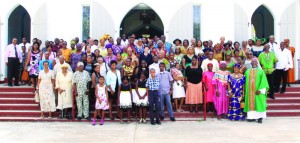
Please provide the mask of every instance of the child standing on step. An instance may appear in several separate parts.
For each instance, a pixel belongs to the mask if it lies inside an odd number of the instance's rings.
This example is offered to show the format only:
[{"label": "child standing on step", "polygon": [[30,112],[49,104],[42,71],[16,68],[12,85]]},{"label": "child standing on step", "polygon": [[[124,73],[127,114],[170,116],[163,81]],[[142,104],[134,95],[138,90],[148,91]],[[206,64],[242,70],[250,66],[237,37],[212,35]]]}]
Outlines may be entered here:
[{"label": "child standing on step", "polygon": [[125,123],[123,121],[123,112],[127,112],[127,117],[128,119],[127,121],[129,124],[130,120],[130,111],[132,107],[132,100],[131,83],[130,85],[129,80],[127,76],[124,76],[122,79],[122,83],[120,87],[119,88],[118,96],[120,109],[121,109],[120,112],[120,122],[121,124]]},{"label": "child standing on step", "polygon": [[93,127],[96,123],[97,117],[98,114],[100,117],[100,113],[101,111],[101,116],[100,125],[102,125],[104,124],[105,110],[109,109],[108,100],[108,95],[107,88],[104,83],[104,78],[105,77],[101,76],[99,78],[99,83],[95,88],[96,101],[95,105],[94,120],[93,118],[92,123]]}]

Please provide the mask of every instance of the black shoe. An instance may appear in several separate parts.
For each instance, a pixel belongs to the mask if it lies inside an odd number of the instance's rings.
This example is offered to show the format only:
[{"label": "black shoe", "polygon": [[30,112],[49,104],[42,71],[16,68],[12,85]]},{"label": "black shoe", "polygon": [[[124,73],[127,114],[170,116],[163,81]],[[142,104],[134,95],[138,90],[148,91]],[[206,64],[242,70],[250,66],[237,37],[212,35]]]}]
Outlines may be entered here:
[{"label": "black shoe", "polygon": [[276,90],[275,89],[274,93],[279,93],[279,89],[278,91]]},{"label": "black shoe", "polygon": [[18,84],[14,84],[14,86],[21,86]]},{"label": "black shoe", "polygon": [[262,118],[259,118],[257,122],[261,124],[262,122]]},{"label": "black shoe", "polygon": [[161,125],[161,123],[158,119],[156,122],[156,124]]},{"label": "black shoe", "polygon": [[280,91],[280,94],[284,94],[286,92],[284,91]]},{"label": "black shoe", "polygon": [[170,117],[171,122],[172,121],[176,121],[174,117]]},{"label": "black shoe", "polygon": [[275,99],[275,96],[273,95],[268,95],[269,98],[274,99]]},{"label": "black shoe", "polygon": [[164,119],[164,117],[162,116],[160,116],[160,120],[163,121]]},{"label": "black shoe", "polygon": [[155,122],[153,121],[151,121],[151,125],[155,125]]},{"label": "black shoe", "polygon": [[13,87],[13,85],[12,84],[8,84],[9,87]]},{"label": "black shoe", "polygon": [[91,118],[89,117],[84,118],[89,121],[91,121]]},{"label": "black shoe", "polygon": [[291,87],[291,85],[289,84],[286,85],[289,87]]},{"label": "black shoe", "polygon": [[254,119],[247,119],[247,122],[254,122],[256,120]]},{"label": "black shoe", "polygon": [[77,117],[77,119],[79,122],[82,118],[83,117]]}]

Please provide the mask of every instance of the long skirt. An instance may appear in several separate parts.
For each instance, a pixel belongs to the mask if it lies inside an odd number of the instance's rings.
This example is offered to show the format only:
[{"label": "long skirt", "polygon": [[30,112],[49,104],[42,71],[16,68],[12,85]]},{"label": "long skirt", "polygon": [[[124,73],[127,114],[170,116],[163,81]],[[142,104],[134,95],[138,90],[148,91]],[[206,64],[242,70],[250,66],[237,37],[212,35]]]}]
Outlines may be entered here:
[{"label": "long skirt", "polygon": [[127,109],[132,108],[132,103],[131,96],[129,91],[121,91],[120,96],[120,100],[119,98],[120,102],[120,105],[119,105],[121,109]]},{"label": "long skirt", "polygon": [[181,85],[183,85],[182,81],[175,81],[173,84],[173,96],[174,100],[176,98],[181,98],[185,97],[185,91],[183,86]]},{"label": "long skirt", "polygon": [[186,104],[198,104],[203,103],[202,85],[202,82],[198,83],[199,84],[195,84],[188,82],[187,83],[186,98]]},{"label": "long skirt", "polygon": [[245,119],[245,114],[241,108],[240,105],[239,97],[233,96],[235,97],[230,97],[230,101],[228,113],[228,119],[236,121],[243,120]]},{"label": "long skirt", "polygon": [[[148,96],[147,96],[143,99],[139,99],[139,97],[136,92],[131,93],[133,94],[133,102],[134,102],[136,106],[144,106],[144,107],[149,105],[148,98]],[[138,91],[141,96],[145,96],[144,95],[146,92],[146,88],[138,88]]]},{"label": "long skirt", "polygon": [[40,86],[39,91],[40,103],[40,107],[42,112],[54,112],[56,111],[55,104],[55,96],[53,92],[53,89],[51,81],[49,82],[48,83],[48,84],[44,82],[44,80],[42,80],[42,83],[41,81],[39,88]]}]

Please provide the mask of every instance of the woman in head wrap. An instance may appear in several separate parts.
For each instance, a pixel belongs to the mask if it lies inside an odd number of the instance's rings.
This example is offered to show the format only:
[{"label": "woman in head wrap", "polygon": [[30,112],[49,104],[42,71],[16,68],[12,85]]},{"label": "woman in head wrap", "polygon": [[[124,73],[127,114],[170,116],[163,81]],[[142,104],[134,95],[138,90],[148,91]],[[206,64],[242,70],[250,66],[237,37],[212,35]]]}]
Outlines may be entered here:
[{"label": "woman in head wrap", "polygon": [[228,76],[228,93],[230,98],[229,101],[229,105],[228,118],[231,120],[236,121],[243,120],[245,119],[245,115],[242,109],[241,111],[241,107],[242,108],[240,105],[241,102],[244,97],[244,92],[245,76],[239,72],[242,67],[241,65],[236,63],[233,67],[234,67],[234,73],[229,75]]},{"label": "woman in head wrap", "polygon": [[225,69],[227,65],[225,61],[221,61],[220,64],[220,68],[214,75],[212,82],[215,86],[216,91],[215,92],[213,97],[214,102],[214,106],[217,114],[217,118],[220,120],[222,115],[224,119],[225,118],[228,112],[228,108],[229,102],[228,104],[228,99],[227,95],[228,95],[227,89],[228,75],[231,73]]},{"label": "woman in head wrap", "polygon": [[[61,110],[62,113],[64,109],[64,114],[62,115],[66,115],[67,109],[72,107],[72,81],[73,73],[69,71],[68,72],[68,67],[67,63],[65,63],[61,65],[61,67],[62,71],[58,72],[56,76],[56,89],[58,89],[58,104],[56,108],[60,110]],[[60,116],[60,118],[64,118],[65,116],[64,117]]]}]

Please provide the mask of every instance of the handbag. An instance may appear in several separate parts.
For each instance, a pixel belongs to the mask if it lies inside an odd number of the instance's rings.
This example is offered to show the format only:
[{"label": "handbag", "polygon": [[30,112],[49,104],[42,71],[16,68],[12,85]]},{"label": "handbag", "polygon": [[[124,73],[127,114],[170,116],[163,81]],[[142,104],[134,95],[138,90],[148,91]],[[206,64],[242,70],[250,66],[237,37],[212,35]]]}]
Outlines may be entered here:
[{"label": "handbag", "polygon": [[35,102],[38,102],[36,103],[40,102],[39,93],[37,92],[36,91],[35,95],[34,99],[35,97]]},{"label": "handbag", "polygon": [[29,75],[27,70],[25,70],[22,72],[21,79],[23,81],[28,81],[29,79]]}]

